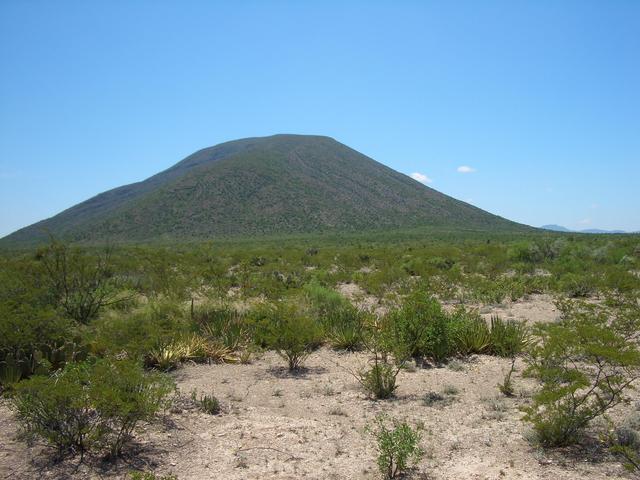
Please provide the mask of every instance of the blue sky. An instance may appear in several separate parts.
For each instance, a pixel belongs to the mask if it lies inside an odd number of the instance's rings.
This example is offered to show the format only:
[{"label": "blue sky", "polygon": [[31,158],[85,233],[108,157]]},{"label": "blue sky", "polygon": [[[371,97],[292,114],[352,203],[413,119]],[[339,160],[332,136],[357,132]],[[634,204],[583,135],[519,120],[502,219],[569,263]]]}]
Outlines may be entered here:
[{"label": "blue sky", "polygon": [[640,1],[377,2],[109,1],[42,1],[2,0],[0,10],[0,235],[50,216],[101,191],[146,178],[200,148],[236,138],[283,133],[326,134],[402,172],[426,175],[431,187],[505,217],[534,226],[554,222],[572,228],[617,228],[640,231]]}]

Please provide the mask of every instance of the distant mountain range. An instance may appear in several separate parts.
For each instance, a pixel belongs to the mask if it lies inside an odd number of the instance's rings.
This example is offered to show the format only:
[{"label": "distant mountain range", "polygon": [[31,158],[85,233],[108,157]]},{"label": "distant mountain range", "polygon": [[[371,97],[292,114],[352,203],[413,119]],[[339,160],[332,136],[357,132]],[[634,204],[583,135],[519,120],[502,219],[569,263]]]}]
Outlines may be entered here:
[{"label": "distant mountain range", "polygon": [[544,225],[539,228],[552,231],[561,232],[586,233],[599,234],[615,234],[632,233],[621,230],[610,230],[592,229],[576,230],[572,230],[560,225],[551,224],[547,225]]},{"label": "distant mountain range", "polygon": [[49,233],[66,240],[84,242],[200,239],[340,231],[363,231],[431,226],[470,230],[523,232],[535,229],[502,218],[434,190],[328,137],[286,134],[266,137],[235,140],[195,152],[172,167],[141,182],[119,187],[100,194],[47,219],[19,230],[0,240],[0,245],[27,245],[46,241]]}]

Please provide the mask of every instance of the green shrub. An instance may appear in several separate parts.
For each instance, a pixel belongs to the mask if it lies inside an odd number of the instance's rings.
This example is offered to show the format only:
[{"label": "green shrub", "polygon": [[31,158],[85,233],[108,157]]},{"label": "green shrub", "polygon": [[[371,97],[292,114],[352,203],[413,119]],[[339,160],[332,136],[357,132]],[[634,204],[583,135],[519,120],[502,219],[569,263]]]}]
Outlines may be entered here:
[{"label": "green shrub", "polygon": [[634,381],[640,377],[640,351],[634,339],[640,325],[637,307],[635,303],[611,316],[603,307],[581,303],[569,302],[559,305],[564,314],[561,322],[537,326],[535,333],[537,341],[531,349],[527,373],[538,379],[542,385],[541,390],[534,396],[532,405],[526,408],[526,420],[531,422],[541,444],[545,446],[562,446],[576,442],[591,421],[627,399],[627,393]]},{"label": "green shrub", "polygon": [[382,361],[377,361],[369,369],[359,372],[357,377],[364,390],[371,396],[376,399],[386,399],[392,397],[397,387],[396,380],[401,367]]},{"label": "green shrub", "polygon": [[109,312],[93,322],[89,329],[85,333],[86,340],[95,354],[101,356],[126,354],[129,358],[142,359],[154,349],[171,344],[176,339],[191,332],[191,327],[187,318],[185,309],[174,301],[168,300],[152,301],[130,312]]},{"label": "green shrub", "polygon": [[324,328],[328,339],[332,347],[337,350],[358,351],[363,349],[364,333],[364,318],[366,314],[360,311],[354,306],[347,304],[334,311],[326,318]]},{"label": "green shrub", "polygon": [[595,292],[595,282],[591,276],[584,274],[566,273],[560,280],[559,285],[560,291],[561,291],[571,298],[589,297]]},{"label": "green shrub", "polygon": [[173,384],[169,377],[156,373],[145,372],[135,361],[119,361],[99,360],[91,368],[91,384],[89,390],[92,405],[102,422],[102,428],[106,430],[106,443],[112,455],[119,455],[126,444],[131,438],[134,430],[139,422],[152,420],[157,412],[168,407],[167,397],[173,389]]},{"label": "green shrub", "polygon": [[208,414],[213,415],[218,415],[221,411],[221,406],[219,400],[212,393],[211,395],[205,394],[198,395],[197,391],[194,390],[191,395],[192,400],[198,407],[202,411]]},{"label": "green shrub", "polygon": [[273,312],[272,324],[270,325],[267,339],[269,347],[276,351],[279,355],[287,361],[289,371],[299,370],[308,356],[321,342],[321,331],[318,324],[303,312],[301,312],[298,306],[282,301]]},{"label": "green shrub", "polygon": [[387,479],[397,478],[406,472],[411,463],[417,463],[424,456],[424,451],[420,446],[421,435],[419,431],[413,429],[405,422],[392,421],[392,426],[385,416],[381,415],[376,418],[374,426],[369,426],[368,431],[372,433],[376,439],[378,452],[377,463],[380,473]]},{"label": "green shrub", "polygon": [[71,248],[53,239],[48,246],[39,250],[37,254],[37,258],[42,266],[42,277],[46,283],[57,306],[61,308],[64,314],[82,324],[86,324],[97,316],[104,307],[126,300],[120,294],[121,286],[113,274],[112,249],[108,248],[99,253],[88,253],[76,248]]},{"label": "green shrub", "polygon": [[193,312],[193,319],[196,323],[201,334],[207,338],[218,341],[228,348],[234,351],[246,347],[249,341],[250,332],[244,314],[236,309],[226,305],[220,306],[213,306],[205,304],[197,307]]},{"label": "green shrub", "polygon": [[63,366],[65,362],[81,358],[87,353],[80,343],[73,321],[63,318],[49,307],[35,307],[30,305],[25,298],[25,303],[14,304],[7,302],[0,303],[0,386],[8,387],[22,379],[38,373],[47,373]]},{"label": "green shrub", "polygon": [[450,319],[444,315],[439,315],[434,318],[428,327],[427,333],[428,333],[425,353],[427,357],[437,364],[440,364],[455,353],[455,339],[453,333],[453,325]]},{"label": "green shrub", "polygon": [[302,289],[306,298],[311,306],[312,313],[324,324],[333,315],[337,312],[350,305],[347,299],[335,290],[322,286],[318,283],[312,282],[304,285]]},{"label": "green shrub", "polygon": [[19,383],[16,387],[15,395],[11,398],[17,419],[28,436],[42,438],[57,448],[59,454],[70,452],[84,452],[103,439],[103,431],[100,424],[96,419],[88,390],[84,387],[90,382],[90,373],[86,364],[69,364],[64,369],[57,372],[52,377],[34,376]]},{"label": "green shrub", "polygon": [[91,449],[105,447],[113,455],[118,455],[129,440],[136,425],[141,421],[151,420],[158,410],[166,406],[166,398],[172,389],[172,383],[169,378],[159,374],[147,373],[136,363],[128,360],[120,361],[99,360],[94,364],[85,363],[69,364],[51,377],[35,376],[18,384],[12,400],[19,421],[28,434],[42,437],[57,448],[59,452],[84,452]]},{"label": "green shrub", "polygon": [[390,347],[396,358],[412,358],[421,363],[423,357],[428,357],[435,361],[439,362],[450,353],[449,331],[447,327],[447,319],[442,311],[439,303],[434,299],[420,292],[416,292],[406,301],[400,309],[389,311],[383,323],[383,333],[391,344]]}]

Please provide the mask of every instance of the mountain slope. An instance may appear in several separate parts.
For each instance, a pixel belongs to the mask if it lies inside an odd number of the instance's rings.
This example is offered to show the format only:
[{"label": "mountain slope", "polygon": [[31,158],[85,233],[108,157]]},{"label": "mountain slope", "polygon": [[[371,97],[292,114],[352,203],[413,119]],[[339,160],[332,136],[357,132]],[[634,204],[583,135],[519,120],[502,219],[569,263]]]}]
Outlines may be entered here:
[{"label": "mountain slope", "polygon": [[630,233],[622,230],[613,230],[591,229],[575,230],[571,230],[563,226],[554,224],[540,226],[540,229],[553,231],[560,232],[585,233],[596,234],[619,234]]},{"label": "mountain slope", "polygon": [[74,241],[141,241],[162,238],[176,239],[263,235],[348,230],[353,231],[426,226],[456,227],[469,229],[516,230],[528,228],[449,197],[383,165],[328,137],[295,135],[276,135],[269,137],[236,140],[198,151],[170,168],[143,181],[104,192],[53,217],[17,231],[4,239],[2,243],[32,243],[44,240],[48,233]]}]

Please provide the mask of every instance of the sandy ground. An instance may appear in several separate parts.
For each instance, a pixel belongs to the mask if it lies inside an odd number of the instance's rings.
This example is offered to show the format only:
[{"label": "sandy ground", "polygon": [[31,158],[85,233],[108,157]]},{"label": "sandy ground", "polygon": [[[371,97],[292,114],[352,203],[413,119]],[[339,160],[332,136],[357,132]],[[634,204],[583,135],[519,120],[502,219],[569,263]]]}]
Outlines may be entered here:
[{"label": "sandy ground", "polygon": [[[545,453],[527,442],[528,427],[521,419],[520,407],[527,404],[535,387],[531,380],[521,378],[521,363],[514,378],[518,395],[512,399],[501,396],[497,388],[508,368],[509,360],[486,356],[454,361],[445,368],[414,368],[400,372],[395,399],[375,402],[367,398],[352,374],[367,365],[367,353],[342,354],[323,348],[308,358],[305,372],[291,376],[283,367],[284,361],[271,351],[247,365],[187,365],[173,373],[180,393],[173,408],[158,423],[140,428],[129,456],[115,464],[91,458],[80,464],[77,458],[55,463],[50,449],[43,445],[28,446],[17,437],[18,429],[5,400],[0,406],[0,479],[125,478],[131,469],[143,469],[161,474],[175,474],[180,479],[298,479],[377,479],[375,440],[365,429],[380,412],[422,428],[425,457],[411,473],[411,478],[451,480],[468,479],[630,479],[616,459],[610,457],[597,441],[590,447]],[[558,313],[549,295],[533,295],[524,300],[497,306],[476,306],[487,319],[493,314],[532,322],[557,320]],[[223,414],[214,416],[202,413],[187,399],[192,390],[215,395],[223,404]],[[355,284],[341,284],[337,290],[364,308],[381,308]],[[427,406],[424,399],[428,392],[442,393],[446,399]],[[627,405],[613,414],[620,419],[634,409]],[[445,390],[458,392],[444,395]]]},{"label": "sandy ground", "polygon": [[[103,465],[95,459],[78,466],[77,459],[54,464],[49,450],[38,445],[30,447],[16,439],[16,426],[6,405],[0,406],[0,478],[12,479],[103,478],[122,478],[133,468],[147,468],[163,474],[174,473],[181,479],[260,479],[264,478],[377,479],[375,441],[365,428],[381,412],[421,427],[423,431],[422,445],[428,453],[412,473],[412,478],[447,479],[612,479],[628,478],[620,464],[596,446],[590,451],[583,450],[545,453],[531,446],[526,439],[527,430],[518,408],[528,402],[534,385],[515,374],[517,398],[500,397],[496,386],[508,368],[508,360],[479,355],[443,368],[414,369],[400,373],[396,399],[374,402],[366,397],[350,372],[367,364],[367,354],[340,354],[323,348],[310,356],[303,374],[293,376],[284,370],[282,359],[270,352],[248,365],[187,365],[173,374],[181,392],[187,397],[192,390],[215,394],[223,404],[223,413],[215,416],[204,414],[184,403],[165,415],[161,422],[141,428],[136,436],[135,455],[116,465]],[[458,393],[445,395],[445,400],[427,406],[424,401],[425,393],[453,390]]]}]

